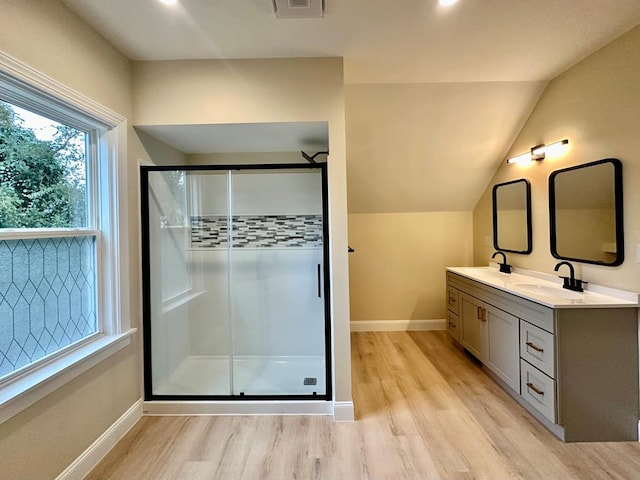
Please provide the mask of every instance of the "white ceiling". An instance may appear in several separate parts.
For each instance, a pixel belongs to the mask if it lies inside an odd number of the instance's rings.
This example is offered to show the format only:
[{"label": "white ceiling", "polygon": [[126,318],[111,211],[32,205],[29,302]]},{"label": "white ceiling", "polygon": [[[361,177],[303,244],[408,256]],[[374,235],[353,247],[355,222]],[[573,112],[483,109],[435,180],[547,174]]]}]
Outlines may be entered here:
[{"label": "white ceiling", "polygon": [[288,152],[302,150],[309,154],[328,150],[328,124],[324,122],[283,122],[281,123],[194,125],[164,125],[136,126],[136,128],[174,147],[186,154],[228,153],[243,152]]},{"label": "white ceiling", "polygon": [[[640,23],[640,0],[461,0],[448,10],[438,6],[436,0],[326,0],[326,16],[320,19],[278,19],[273,12],[273,0],[181,0],[171,8],[155,0],[61,0],[131,60],[159,60],[343,56],[344,60],[348,191],[350,213],[472,210],[539,98],[547,82]],[[306,141],[320,136],[302,131],[310,125],[288,125],[288,133],[277,126],[218,125],[149,127],[137,126],[153,136],[187,153],[315,150]]]},{"label": "white ceiling", "polygon": [[436,0],[326,0],[326,16],[320,19],[278,19],[274,13],[272,0],[180,0],[176,6],[166,6],[155,0],[61,0],[132,60],[251,58],[335,56],[345,57],[345,83],[460,82],[496,81],[547,81],[640,22],[640,0],[462,0],[448,9],[438,6]]}]

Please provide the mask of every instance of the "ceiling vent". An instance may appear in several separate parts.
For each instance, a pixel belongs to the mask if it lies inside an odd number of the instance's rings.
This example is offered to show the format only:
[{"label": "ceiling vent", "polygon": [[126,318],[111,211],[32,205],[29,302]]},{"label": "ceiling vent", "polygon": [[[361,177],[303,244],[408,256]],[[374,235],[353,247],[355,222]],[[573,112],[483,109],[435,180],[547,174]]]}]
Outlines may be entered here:
[{"label": "ceiling vent", "polygon": [[278,18],[320,18],[324,16],[324,0],[273,0],[275,12]]}]

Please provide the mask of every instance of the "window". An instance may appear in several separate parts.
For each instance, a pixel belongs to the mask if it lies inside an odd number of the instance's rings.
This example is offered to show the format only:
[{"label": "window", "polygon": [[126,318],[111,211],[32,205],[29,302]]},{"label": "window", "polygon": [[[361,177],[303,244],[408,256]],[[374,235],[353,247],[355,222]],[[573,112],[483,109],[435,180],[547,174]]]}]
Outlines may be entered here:
[{"label": "window", "polygon": [[89,157],[91,134],[51,120],[0,99],[0,381],[94,335],[100,330],[96,313],[96,250],[98,233],[95,229],[95,219],[90,218],[91,205],[95,203],[94,188],[87,189],[87,163],[97,160]]},{"label": "window", "polygon": [[127,258],[126,239],[119,234],[126,225],[126,203],[117,186],[125,181],[124,154],[125,119],[0,53],[0,421],[6,419],[129,343],[130,328],[126,312],[128,286],[124,269]]}]

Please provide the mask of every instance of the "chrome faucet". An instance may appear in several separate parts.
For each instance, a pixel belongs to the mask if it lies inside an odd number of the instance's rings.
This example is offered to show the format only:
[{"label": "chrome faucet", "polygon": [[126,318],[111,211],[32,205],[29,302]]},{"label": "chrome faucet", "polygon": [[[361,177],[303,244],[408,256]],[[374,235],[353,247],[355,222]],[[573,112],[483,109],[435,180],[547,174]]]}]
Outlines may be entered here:
[{"label": "chrome faucet", "polygon": [[583,292],[583,281],[575,278],[575,272],[574,268],[572,264],[566,261],[561,261],[554,267],[554,271],[558,271],[562,265],[568,265],[570,273],[570,277],[559,276],[563,279],[563,288],[574,291],[579,292]]},{"label": "chrome faucet", "polygon": [[502,255],[503,262],[499,264],[499,270],[500,272],[510,274],[511,272],[511,265],[507,264],[506,256],[504,252],[500,251],[496,251],[492,256],[492,260],[494,258],[498,255]]}]

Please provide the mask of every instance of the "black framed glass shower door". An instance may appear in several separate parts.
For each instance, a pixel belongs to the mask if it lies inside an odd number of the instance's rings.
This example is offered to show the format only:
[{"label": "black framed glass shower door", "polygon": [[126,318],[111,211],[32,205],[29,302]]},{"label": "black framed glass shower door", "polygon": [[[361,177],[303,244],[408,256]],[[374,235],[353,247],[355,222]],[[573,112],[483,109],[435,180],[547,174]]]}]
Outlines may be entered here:
[{"label": "black framed glass shower door", "polygon": [[273,165],[220,167],[143,167],[142,172],[145,399],[265,399],[272,398],[331,399],[327,256],[326,197],[326,164],[314,165]]}]

